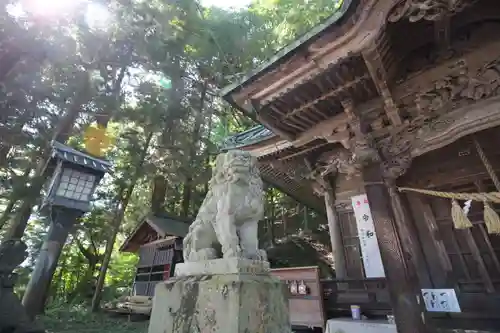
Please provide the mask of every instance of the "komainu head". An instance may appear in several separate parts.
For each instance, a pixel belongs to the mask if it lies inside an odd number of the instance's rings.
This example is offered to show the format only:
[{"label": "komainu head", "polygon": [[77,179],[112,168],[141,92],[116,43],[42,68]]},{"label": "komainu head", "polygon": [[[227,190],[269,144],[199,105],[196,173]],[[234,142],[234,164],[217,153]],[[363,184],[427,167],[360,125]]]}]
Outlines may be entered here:
[{"label": "komainu head", "polygon": [[260,177],[256,158],[254,157],[248,152],[240,150],[231,150],[223,154],[219,154],[215,162],[215,166],[213,170],[212,185],[219,184],[224,182],[229,183],[233,183],[242,181],[245,182],[249,182],[254,179],[260,179]]}]

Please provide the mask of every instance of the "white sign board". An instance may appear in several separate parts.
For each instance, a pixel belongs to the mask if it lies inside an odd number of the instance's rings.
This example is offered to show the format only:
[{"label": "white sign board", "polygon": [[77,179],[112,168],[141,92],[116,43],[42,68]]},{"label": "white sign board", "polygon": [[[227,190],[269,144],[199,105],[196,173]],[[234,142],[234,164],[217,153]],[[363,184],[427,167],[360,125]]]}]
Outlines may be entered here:
[{"label": "white sign board", "polygon": [[357,225],[358,234],[360,242],[362,256],[366,278],[374,278],[385,277],[385,273],[381,257],[376,234],[375,231],[370,208],[366,194],[351,197],[354,214]]},{"label": "white sign board", "polygon": [[422,289],[421,291],[427,311],[432,312],[447,312],[460,313],[461,311],[459,303],[454,289]]}]

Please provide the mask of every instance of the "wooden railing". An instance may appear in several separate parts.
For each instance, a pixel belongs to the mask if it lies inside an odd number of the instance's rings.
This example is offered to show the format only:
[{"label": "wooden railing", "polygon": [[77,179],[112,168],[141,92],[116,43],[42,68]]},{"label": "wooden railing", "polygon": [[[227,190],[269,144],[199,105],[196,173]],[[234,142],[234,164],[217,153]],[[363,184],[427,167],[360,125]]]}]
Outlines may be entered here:
[{"label": "wooden railing", "polygon": [[328,318],[346,316],[350,316],[350,311],[351,305],[356,305],[360,306],[362,314],[370,318],[384,316],[392,313],[386,280],[383,278],[376,278],[372,279],[331,279],[321,280],[321,284],[323,292],[324,302],[324,308]]}]

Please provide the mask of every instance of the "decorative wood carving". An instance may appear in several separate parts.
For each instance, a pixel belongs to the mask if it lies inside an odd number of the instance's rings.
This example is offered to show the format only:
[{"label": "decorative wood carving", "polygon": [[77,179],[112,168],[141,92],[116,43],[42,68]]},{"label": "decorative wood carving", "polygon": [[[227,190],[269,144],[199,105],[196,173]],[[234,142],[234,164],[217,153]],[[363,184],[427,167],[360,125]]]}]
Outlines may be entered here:
[{"label": "decorative wood carving", "polygon": [[406,134],[409,132],[404,132],[391,136],[384,140],[378,143],[383,162],[381,164],[383,177],[389,180],[394,180],[403,175],[410,166],[412,159],[411,148],[412,150],[412,139]]},{"label": "decorative wood carving", "polygon": [[353,176],[358,175],[360,171],[360,164],[353,153],[346,149],[342,148],[332,152],[325,153],[321,156],[319,160],[317,169],[321,178],[331,173],[337,172],[346,175],[348,179]]},{"label": "decorative wood carving", "polygon": [[476,72],[470,72],[465,60],[461,59],[455,63],[450,68],[450,73],[437,81],[433,82],[431,89],[418,95],[416,99],[416,104],[423,116],[422,118],[432,118],[433,115],[439,114],[443,114],[458,107],[466,105],[497,95],[500,90],[500,58],[486,64]]},{"label": "decorative wood carving", "polygon": [[416,97],[416,103],[420,111],[420,115],[409,124],[396,129],[390,137],[381,140],[377,143],[381,150],[385,176],[389,178],[398,177],[402,175],[410,165],[412,159],[427,152],[444,146],[466,135],[489,128],[500,125],[500,113],[497,108],[500,103],[500,58],[491,61],[472,73],[463,59],[456,62],[451,66],[449,74],[434,82],[431,89],[422,93]]},{"label": "decorative wood carving", "polygon": [[[413,158],[421,154],[422,149],[429,151],[431,141],[438,142],[445,139],[452,142],[464,134],[457,132],[457,128],[472,128],[474,122],[476,127],[486,125],[478,119],[478,110],[474,119],[464,119],[465,114],[470,111],[464,108],[473,104],[477,107],[477,102],[499,95],[500,89],[500,58],[486,64],[482,67],[475,71],[470,71],[465,60],[461,59],[449,66],[448,74],[432,83],[430,89],[417,95],[414,101],[420,113],[409,123],[393,129],[393,133],[388,137],[377,142],[381,157],[384,176],[388,179],[395,179],[404,174],[409,167]],[[454,137],[451,132],[457,133]],[[490,124],[495,124],[494,120]]]},{"label": "decorative wood carving", "polygon": [[401,0],[393,7],[388,16],[388,22],[397,22],[406,17],[411,22],[417,22],[421,20],[436,21],[443,19],[444,17],[453,15],[463,10],[477,1],[478,0]]},{"label": "decorative wood carving", "polygon": [[[500,29],[500,23],[496,20],[486,20],[483,22],[477,22],[461,27],[458,31],[455,30],[449,46],[445,49],[433,46],[430,42],[416,48],[400,61],[401,67],[401,71],[398,75],[397,82],[402,83],[407,79],[410,74],[422,73],[432,69],[438,68],[439,64],[449,62],[453,57],[457,59],[466,55],[470,58],[484,58],[480,53],[489,54],[493,55],[498,54],[498,45],[496,45],[497,36],[495,32]],[[446,22],[436,23],[438,29],[446,29]],[[448,38],[445,31],[445,36],[435,36],[438,38]]]},{"label": "decorative wood carving", "polygon": [[349,100],[341,101],[348,118],[349,126],[353,134],[351,139],[350,148],[354,162],[360,166],[368,163],[380,161],[379,155],[373,144],[373,141],[370,134],[365,130],[362,127],[361,119],[359,117],[354,111],[353,103]]},{"label": "decorative wood carving", "polygon": [[351,202],[337,202],[335,206],[337,211],[352,211],[352,206]]},{"label": "decorative wood carving", "polygon": [[361,170],[361,164],[359,164],[354,155],[348,149],[343,148],[323,153],[313,165],[307,158],[303,159],[309,171],[303,178],[310,180],[314,193],[322,197],[326,191],[331,189],[331,185],[326,180],[328,175],[339,173],[344,174],[348,180],[349,179],[360,174]]},{"label": "decorative wood carving", "polygon": [[477,102],[476,104],[462,107],[450,113],[448,113],[424,125],[416,131],[411,133],[407,133],[407,137],[412,141],[412,150],[411,155],[415,157],[447,145],[467,135],[493,127],[500,126],[500,114],[499,110],[500,104],[500,95],[486,100]]}]

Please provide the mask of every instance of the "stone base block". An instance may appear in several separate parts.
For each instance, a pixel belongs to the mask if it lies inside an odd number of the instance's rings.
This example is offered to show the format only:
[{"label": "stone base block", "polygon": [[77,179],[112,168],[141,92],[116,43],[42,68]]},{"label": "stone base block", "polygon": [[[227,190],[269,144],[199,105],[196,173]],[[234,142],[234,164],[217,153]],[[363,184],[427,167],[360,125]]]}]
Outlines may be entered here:
[{"label": "stone base block", "polygon": [[360,332],[367,333],[397,333],[396,324],[390,324],[386,321],[364,320],[360,320],[356,321],[351,319],[331,319],[327,321],[325,333],[356,333]]},{"label": "stone base block", "polygon": [[288,308],[288,301],[285,296],[286,287],[279,279],[272,277],[268,274],[252,275],[254,274],[223,274],[180,276],[156,285],[155,294],[148,333],[291,333]]},{"label": "stone base block", "polygon": [[252,260],[241,258],[225,258],[223,259],[217,259],[205,261],[180,263],[175,266],[175,276],[211,275],[244,273],[242,274],[269,274],[270,270],[269,262],[266,261]]}]

